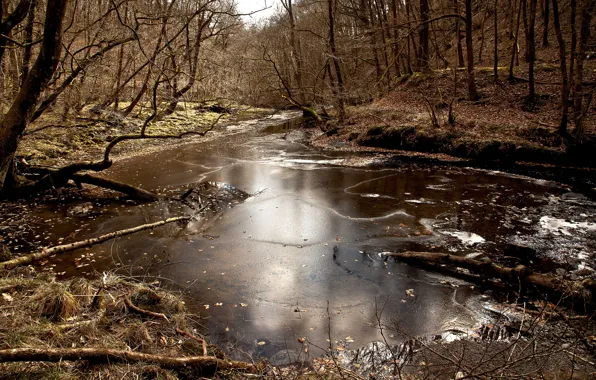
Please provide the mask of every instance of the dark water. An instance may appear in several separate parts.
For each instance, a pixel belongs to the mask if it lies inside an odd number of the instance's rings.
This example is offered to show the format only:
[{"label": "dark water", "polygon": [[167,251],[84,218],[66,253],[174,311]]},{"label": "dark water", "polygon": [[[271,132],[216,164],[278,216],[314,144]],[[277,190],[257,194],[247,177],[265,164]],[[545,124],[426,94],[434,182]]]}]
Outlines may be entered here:
[{"label": "dark water", "polygon": [[[239,358],[244,354],[270,356],[297,345],[296,337],[308,336],[310,341],[327,348],[330,317],[332,340],[352,340],[355,347],[380,339],[377,315],[389,326],[403,330],[403,334],[387,333],[386,338],[397,343],[407,335],[429,335],[450,329],[469,330],[487,318],[482,308],[483,297],[472,287],[457,280],[380,258],[380,251],[429,250],[475,254],[483,252],[501,253],[505,242],[533,231],[521,212],[516,219],[507,215],[512,206],[520,210],[542,207],[551,195],[560,196],[561,190],[534,181],[474,170],[440,169],[407,165],[396,168],[344,167],[348,155],[320,153],[300,143],[299,132],[288,133],[286,126],[264,133],[255,131],[203,144],[194,144],[117,163],[110,177],[157,191],[209,180],[225,183],[255,195],[205,225],[193,221],[187,228],[172,225],[150,232],[144,232],[54,259],[55,270],[68,276],[120,268],[121,273],[157,280],[189,295],[189,308],[202,314],[211,342],[220,344]],[[92,214],[65,218],[63,209],[46,210],[49,230],[74,240],[190,212],[179,203],[163,203],[147,205],[96,205]],[[351,164],[365,164],[369,158],[350,158]],[[60,218],[61,224],[52,227],[52,217]],[[413,288],[414,297],[405,294]]]}]

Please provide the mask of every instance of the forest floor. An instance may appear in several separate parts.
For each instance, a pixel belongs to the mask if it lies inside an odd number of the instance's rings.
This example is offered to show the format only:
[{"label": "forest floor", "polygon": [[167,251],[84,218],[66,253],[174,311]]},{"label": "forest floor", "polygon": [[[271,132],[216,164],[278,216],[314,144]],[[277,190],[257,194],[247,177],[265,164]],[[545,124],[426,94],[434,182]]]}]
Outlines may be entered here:
[{"label": "forest floor", "polygon": [[[494,83],[492,67],[481,67],[477,69],[477,85],[481,98],[478,102],[467,101],[466,72],[461,69],[457,71],[457,90],[454,91],[454,70],[435,71],[429,74],[416,73],[400,80],[393,90],[369,104],[347,107],[347,119],[339,126],[338,133],[330,137],[313,135],[312,144],[317,147],[335,150],[365,152],[383,152],[405,157],[420,156],[446,162],[474,161],[478,163],[498,163],[499,168],[513,167],[520,164],[566,167],[581,167],[581,172],[595,178],[596,158],[593,154],[596,143],[596,111],[593,106],[585,113],[584,122],[586,136],[582,144],[569,145],[557,132],[560,119],[560,76],[556,62],[540,62],[536,66],[537,96],[535,103],[527,103],[528,84],[522,81],[508,82],[506,68],[499,68],[499,83]],[[586,82],[596,82],[596,63],[588,61]],[[527,72],[522,68],[516,70],[516,77],[527,78]],[[452,126],[448,122],[450,103],[455,121]],[[573,134],[574,126],[569,122],[569,130]],[[596,182],[588,187],[596,187]]]}]

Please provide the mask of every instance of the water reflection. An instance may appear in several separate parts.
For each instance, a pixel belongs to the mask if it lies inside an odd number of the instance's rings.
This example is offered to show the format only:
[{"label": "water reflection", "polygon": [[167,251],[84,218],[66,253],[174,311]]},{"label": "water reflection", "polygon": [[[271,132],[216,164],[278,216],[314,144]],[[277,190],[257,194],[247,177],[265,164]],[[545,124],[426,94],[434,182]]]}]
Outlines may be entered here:
[{"label": "water reflection", "polygon": [[[476,171],[423,168],[408,166],[392,169],[370,169],[338,167],[328,164],[343,159],[341,154],[323,155],[276,135],[239,135],[224,141],[186,146],[175,150],[130,160],[124,165],[118,165],[110,172],[113,178],[153,189],[190,184],[203,180],[224,182],[250,193],[262,192],[224,214],[205,231],[200,229],[181,232],[175,226],[132,236],[93,249],[99,259],[89,268],[75,269],[68,265],[79,253],[64,256],[59,267],[71,274],[130,265],[129,273],[173,279],[177,288],[184,288],[193,299],[191,306],[206,316],[211,342],[224,344],[231,342],[252,354],[272,355],[280,350],[297,346],[295,337],[308,336],[312,342],[326,348],[329,316],[333,339],[355,338],[354,345],[361,345],[380,338],[377,322],[378,305],[384,305],[383,319],[412,335],[437,333],[447,328],[472,326],[480,317],[479,295],[468,286],[452,287],[453,280],[380,258],[378,252],[408,249],[440,250],[456,248],[461,253],[476,251],[478,247],[458,243],[456,237],[441,233],[445,229],[474,233],[486,240],[482,250],[498,249],[498,243],[514,231],[500,227],[505,205],[531,206],[542,195],[553,190],[531,182]],[[87,226],[81,234],[91,236],[145,222],[156,215],[174,215],[188,211],[175,204],[157,204],[125,209],[107,208],[101,216],[85,222]],[[80,219],[73,218],[61,228],[82,223]],[[258,339],[267,339],[266,347],[255,345]],[[414,289],[415,297],[406,295],[407,289]],[[391,340],[399,341],[402,337],[396,334]]]}]

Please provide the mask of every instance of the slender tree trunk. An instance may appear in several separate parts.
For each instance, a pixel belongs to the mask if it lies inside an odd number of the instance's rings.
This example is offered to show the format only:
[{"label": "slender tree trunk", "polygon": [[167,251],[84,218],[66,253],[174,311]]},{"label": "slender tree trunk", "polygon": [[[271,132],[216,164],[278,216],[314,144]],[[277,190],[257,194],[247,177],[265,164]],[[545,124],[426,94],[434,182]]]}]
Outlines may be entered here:
[{"label": "slender tree trunk", "polygon": [[32,0],[27,17],[27,20],[25,28],[25,46],[23,54],[23,60],[21,76],[21,86],[27,78],[30,68],[30,63],[32,55],[33,30],[35,18],[35,11],[37,3],[37,0]]},{"label": "slender tree trunk", "polygon": [[[575,64],[577,53],[577,31],[576,27],[577,11],[577,0],[571,0],[570,5],[570,18],[571,40],[570,55],[569,76],[569,80],[572,81],[575,76]],[[575,97],[575,90],[572,85],[570,89],[571,93],[571,98],[574,99]]]},{"label": "slender tree trunk", "polygon": [[338,92],[337,97],[339,113],[339,119],[342,120],[345,118],[344,89],[343,79],[335,38],[335,11],[337,7],[337,3],[336,0],[328,0],[329,33],[329,44],[332,56],[333,63],[337,79]]},{"label": "slender tree trunk", "polygon": [[499,39],[498,30],[499,32],[498,25],[498,0],[494,0],[494,13],[493,17],[494,31],[494,39],[493,62],[493,70],[494,82],[497,83],[498,81],[498,72],[499,58],[498,49]]},{"label": "slender tree trunk", "polygon": [[422,25],[420,26],[419,35],[420,50],[418,58],[418,70],[422,72],[430,72],[429,51],[429,30],[430,26],[428,22],[430,18],[430,9],[428,0],[420,0],[420,9],[421,21]]},{"label": "slender tree trunk", "polygon": [[481,26],[481,43],[479,48],[478,59],[479,57],[478,62],[482,64],[482,58],[484,49],[485,39],[485,25],[488,14],[487,9],[485,9]]},{"label": "slender tree trunk", "polygon": [[508,80],[512,81],[514,78],[514,67],[516,55],[519,55],[518,50],[519,33],[521,16],[523,3],[524,2],[520,1],[518,9],[516,28],[515,37],[512,49],[511,59],[509,69]]},{"label": "slender tree trunk", "polygon": [[528,53],[529,63],[529,69],[528,67],[529,75],[529,100],[533,100],[536,95],[535,89],[534,68],[536,56],[535,41],[535,33],[534,29],[536,16],[537,0],[530,0],[529,17],[528,37],[528,41],[527,45],[529,49]]},{"label": "slender tree trunk", "polygon": [[[460,28],[461,21],[459,17],[455,17],[455,30],[457,42],[458,64],[458,68],[464,68],[465,66],[462,43],[461,29]],[[460,16],[459,4],[459,0],[453,0],[454,4],[454,10],[456,15]]]},{"label": "slender tree trunk", "polygon": [[580,141],[583,139],[585,132],[583,121],[584,114],[583,105],[583,71],[584,61],[586,54],[591,33],[590,30],[593,12],[596,5],[596,0],[585,0],[581,11],[580,38],[576,66],[575,78],[574,115],[575,131],[576,139]]},{"label": "slender tree trunk", "polygon": [[508,16],[509,26],[508,34],[509,40],[513,40],[515,36],[514,32],[515,24],[515,9],[517,9],[517,5],[516,0],[508,0],[509,8]]},{"label": "slender tree trunk", "polygon": [[400,61],[399,46],[399,33],[397,28],[398,22],[397,4],[397,0],[389,0],[391,8],[392,20],[391,26],[393,30],[392,40],[392,46],[393,60],[395,67],[395,73],[396,77],[400,77],[401,75]]},{"label": "slender tree trunk", "polygon": [[293,0],[282,1],[282,3],[287,10],[290,27],[290,43],[292,54],[293,74],[297,87],[296,98],[301,104],[305,101],[303,91],[303,87],[302,74],[303,70],[302,65],[302,56],[299,47],[300,43],[296,35],[296,24],[293,9]]},{"label": "slender tree trunk", "polygon": [[465,0],[466,10],[466,39],[467,61],[467,68],[468,76],[467,80],[468,84],[468,96],[469,100],[473,101],[477,101],[479,97],[476,87],[475,80],[474,54],[473,47],[473,37],[472,14],[472,0]]},{"label": "slender tree trunk", "polygon": [[6,176],[10,169],[21,136],[39,99],[41,93],[51,78],[59,62],[61,49],[62,27],[65,11],[68,0],[48,0],[43,38],[39,55],[33,67],[11,106],[0,122],[0,190],[6,190],[4,187]]},{"label": "slender tree trunk", "polygon": [[525,58],[525,62],[529,62],[530,58],[529,34],[530,32],[529,27],[527,10],[528,6],[527,0],[522,0],[522,15],[524,28],[525,38],[525,52],[524,56]]},{"label": "slender tree trunk", "polygon": [[553,10],[553,18],[555,30],[559,48],[560,66],[562,82],[561,89],[561,118],[559,128],[559,133],[564,136],[569,135],[567,130],[569,107],[569,89],[567,68],[566,61],[566,50],[560,23],[558,3],[558,0],[552,0]]},{"label": "slender tree trunk", "polygon": [[545,0],[543,16],[544,29],[543,30],[543,39],[542,43],[543,47],[545,47],[549,46],[548,35],[549,30],[550,8],[550,2],[549,0]]}]

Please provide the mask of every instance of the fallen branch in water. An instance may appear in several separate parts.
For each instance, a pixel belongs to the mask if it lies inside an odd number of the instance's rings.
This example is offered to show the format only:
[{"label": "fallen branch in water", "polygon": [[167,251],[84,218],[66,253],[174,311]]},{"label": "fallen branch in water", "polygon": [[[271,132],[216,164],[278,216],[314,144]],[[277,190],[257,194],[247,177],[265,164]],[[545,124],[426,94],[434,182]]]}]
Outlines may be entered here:
[{"label": "fallen branch in water", "polygon": [[38,252],[3,262],[0,262],[0,269],[11,269],[15,267],[32,263],[56,254],[72,251],[85,247],[92,246],[119,237],[128,235],[145,230],[162,226],[171,223],[181,221],[186,221],[190,220],[190,216],[181,216],[153,223],[141,225],[136,227],[113,232],[102,236],[68,244],[61,245],[49,248],[45,248]]},{"label": "fallen branch in water", "polygon": [[482,279],[495,278],[499,279],[504,283],[517,287],[525,285],[544,293],[556,296],[560,299],[569,299],[582,302],[574,302],[573,306],[577,311],[591,310],[595,309],[593,295],[596,288],[596,284],[593,280],[573,281],[560,278],[548,274],[538,273],[522,265],[512,268],[499,265],[489,260],[481,261],[464,257],[441,253],[423,252],[405,252],[401,253],[385,253],[385,256],[392,257],[398,260],[415,265],[437,264],[444,265],[453,265],[460,268],[464,268],[481,275]]},{"label": "fallen branch in water", "polygon": [[128,295],[124,295],[124,299],[126,306],[135,312],[139,314],[151,317],[162,319],[169,321],[166,315],[162,313],[158,313],[143,309],[133,304]]},{"label": "fallen branch in water", "polygon": [[196,367],[206,371],[231,370],[238,370],[253,373],[258,373],[262,366],[244,362],[229,361],[210,356],[182,357],[173,357],[120,350],[100,348],[72,348],[60,349],[38,348],[18,348],[16,349],[10,349],[0,350],[0,362],[35,362],[39,361],[48,362],[75,361],[86,360],[98,363],[108,363],[121,362],[132,363],[136,362],[151,363],[170,369],[179,369],[185,367]]}]

